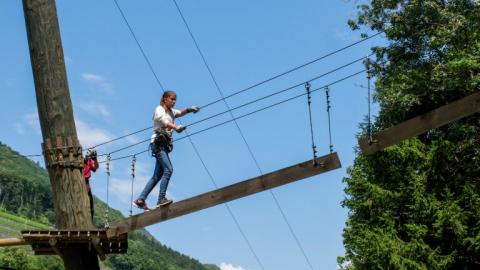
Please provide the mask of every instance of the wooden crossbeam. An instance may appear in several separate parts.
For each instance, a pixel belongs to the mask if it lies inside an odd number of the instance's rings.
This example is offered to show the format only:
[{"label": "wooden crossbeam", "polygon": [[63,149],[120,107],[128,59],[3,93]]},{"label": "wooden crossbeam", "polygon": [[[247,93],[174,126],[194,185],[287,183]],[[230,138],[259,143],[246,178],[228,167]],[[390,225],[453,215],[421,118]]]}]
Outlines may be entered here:
[{"label": "wooden crossbeam", "polygon": [[99,258],[103,261],[107,258],[106,257],[104,250],[102,248],[100,238],[97,236],[95,235],[91,237],[91,242],[93,245],[96,251]]},{"label": "wooden crossbeam", "polygon": [[30,243],[26,243],[24,239],[20,238],[8,238],[4,239],[0,239],[0,247],[12,246],[23,245],[27,245]]},{"label": "wooden crossbeam", "polygon": [[389,146],[399,143],[404,140],[424,133],[431,129],[436,128],[468,116],[480,111],[480,92],[476,93],[444,106],[438,108],[425,114],[415,117],[399,124],[378,132],[373,138],[372,143],[369,142],[367,137],[362,137],[359,141],[359,145],[363,154],[369,155],[381,150]]},{"label": "wooden crossbeam", "polygon": [[317,159],[317,166],[313,166],[313,159],[287,168],[276,171],[215,190],[181,201],[140,214],[113,222],[107,230],[107,237],[113,237],[150,225],[207,208],[243,197],[283,185],[309,177],[335,169],[340,168],[341,166],[337,153],[332,153]]}]

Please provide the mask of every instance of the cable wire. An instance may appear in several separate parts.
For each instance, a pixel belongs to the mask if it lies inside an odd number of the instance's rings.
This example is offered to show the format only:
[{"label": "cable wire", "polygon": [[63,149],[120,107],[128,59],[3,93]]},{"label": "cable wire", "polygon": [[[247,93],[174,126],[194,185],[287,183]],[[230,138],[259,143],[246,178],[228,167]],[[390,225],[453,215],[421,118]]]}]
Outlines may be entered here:
[{"label": "cable wire", "polygon": [[[260,112],[274,107],[291,101],[297,99],[307,94],[303,93],[283,100],[261,108],[234,118],[235,119],[230,119],[191,133],[187,136],[182,137],[172,140],[175,142],[183,140],[187,138],[187,137],[191,137],[207,131],[232,122]],[[333,82],[319,87],[309,92],[313,93],[351,78],[365,72],[365,69],[360,71],[356,72]],[[133,157],[133,154],[112,159],[112,161],[127,158]],[[148,149],[134,154],[137,155],[148,152]],[[105,161],[99,162],[104,163]]]},{"label": "cable wire", "polygon": [[162,90],[164,92],[164,88],[157,75],[153,68],[153,67],[149,60],[140,43],[135,34],[119,4],[118,4],[117,0],[113,0],[124,21],[128,28],[138,47],[141,52],[144,59],[146,61],[151,72],[155,78],[156,81]]},{"label": "cable wire", "polygon": [[[379,35],[383,33],[382,31],[375,34],[365,38],[358,41],[336,50],[319,57],[308,62],[293,68],[286,71],[273,76],[260,82],[254,84],[224,97],[226,99],[234,96],[264,84],[271,81],[288,74],[309,65],[329,57],[335,54],[354,46],[370,39]],[[224,99],[218,99],[211,102],[200,107],[204,108],[219,102]]]},{"label": "cable wire", "polygon": [[[239,222],[233,213],[228,203],[225,202],[224,204],[229,214],[233,220],[236,226],[243,238],[252,254],[253,254],[258,264],[260,265],[261,269],[264,269],[263,265],[253,247],[248,239]],[[218,189],[218,186],[212,175],[206,165],[197,148],[193,143],[191,136],[187,136],[190,141],[197,156],[201,162],[211,181],[215,188],[216,189]]]},{"label": "cable wire", "polygon": [[[319,79],[349,66],[361,61],[365,59],[365,56],[357,59],[333,69],[321,74],[307,80],[281,90],[272,93],[237,106],[204,118],[193,122],[187,125],[187,127],[195,125],[201,123],[219,116],[255,103],[288,91],[305,84]],[[133,132],[111,140],[97,145],[98,146],[106,144],[144,131],[154,127],[149,125],[149,127]],[[112,154],[124,150],[144,142],[148,141],[148,139],[122,148],[109,153]],[[98,156],[105,156],[108,154],[101,154]],[[372,54],[368,55],[371,56]]]},{"label": "cable wire", "polygon": [[[232,112],[228,103],[225,98],[223,93],[219,86],[217,81],[206,60],[186,20],[181,10],[176,1],[177,0],[172,0],[174,3],[188,31],[202,59],[204,64],[208,71],[216,87],[218,92],[226,107],[229,111],[232,119],[247,148],[261,175],[264,175],[257,160],[241,129]],[[273,192],[269,190],[277,206],[281,213],[283,218],[287,225],[297,244],[304,256],[308,265],[313,270],[313,267],[310,262],[302,246],[288,220],[285,214]]]},{"label": "cable wire", "polygon": [[[122,16],[126,24],[128,25],[130,32],[134,38],[144,57],[144,58],[148,64],[151,71],[155,77],[155,78],[157,82],[160,86],[164,93],[164,89],[157,76],[145,53],[137,39],[134,33],[122,11],[116,0],[114,0],[116,5]],[[242,235],[250,249],[253,253],[257,261],[263,270],[263,265],[260,261],[257,255],[254,251],[251,245],[236,219],[228,206],[226,207],[237,225]],[[203,165],[204,164],[205,165],[195,146],[187,133],[187,137],[189,137],[191,145],[195,150]],[[147,152],[148,150],[146,151],[142,151],[142,153]],[[110,155],[107,156],[110,157]]]}]

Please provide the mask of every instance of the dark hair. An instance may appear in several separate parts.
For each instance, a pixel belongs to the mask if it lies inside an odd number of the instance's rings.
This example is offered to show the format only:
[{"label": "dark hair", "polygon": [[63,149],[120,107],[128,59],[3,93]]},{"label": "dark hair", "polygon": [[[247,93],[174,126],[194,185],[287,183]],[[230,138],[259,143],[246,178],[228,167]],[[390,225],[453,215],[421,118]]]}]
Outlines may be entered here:
[{"label": "dark hair", "polygon": [[168,90],[164,92],[161,99],[161,103],[163,103],[163,99],[164,99],[171,96],[176,96],[176,93],[175,92],[171,90]]}]

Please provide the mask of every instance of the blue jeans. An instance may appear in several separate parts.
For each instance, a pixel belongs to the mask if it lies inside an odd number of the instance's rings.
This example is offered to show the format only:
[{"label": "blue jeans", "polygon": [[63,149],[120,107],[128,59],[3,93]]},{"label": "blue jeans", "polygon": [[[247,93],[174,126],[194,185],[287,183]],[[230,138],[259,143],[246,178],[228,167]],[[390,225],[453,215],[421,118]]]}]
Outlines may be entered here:
[{"label": "blue jeans", "polygon": [[168,184],[172,175],[173,171],[173,167],[169,157],[168,152],[165,148],[161,148],[160,152],[154,156],[156,160],[155,168],[154,173],[152,177],[146,185],[138,198],[145,201],[147,197],[160,180],[160,190],[159,195],[158,202],[165,197]]}]

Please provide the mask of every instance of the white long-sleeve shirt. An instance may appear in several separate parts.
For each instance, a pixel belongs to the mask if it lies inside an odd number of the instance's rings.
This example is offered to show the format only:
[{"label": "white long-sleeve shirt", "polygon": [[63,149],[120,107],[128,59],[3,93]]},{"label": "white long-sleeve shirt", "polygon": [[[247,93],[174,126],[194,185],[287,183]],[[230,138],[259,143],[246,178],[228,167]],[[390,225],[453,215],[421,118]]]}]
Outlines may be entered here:
[{"label": "white long-sleeve shirt", "polygon": [[156,136],[156,132],[159,132],[164,131],[171,136],[172,134],[172,129],[168,129],[167,126],[168,123],[174,123],[176,117],[177,117],[181,115],[181,111],[177,109],[172,108],[170,111],[169,109],[165,110],[161,105],[158,105],[155,109],[153,116],[153,127],[154,133],[151,137],[151,142],[153,142]]}]

